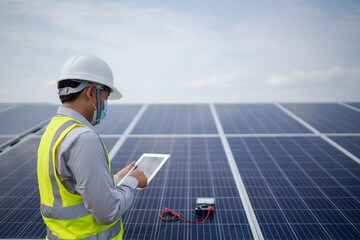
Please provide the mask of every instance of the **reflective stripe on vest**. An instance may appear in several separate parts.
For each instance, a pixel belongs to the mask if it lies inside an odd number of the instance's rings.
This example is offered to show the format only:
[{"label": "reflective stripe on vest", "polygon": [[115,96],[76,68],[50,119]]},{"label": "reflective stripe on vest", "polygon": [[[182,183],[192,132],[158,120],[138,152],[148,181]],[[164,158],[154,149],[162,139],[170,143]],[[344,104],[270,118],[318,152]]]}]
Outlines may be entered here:
[{"label": "reflective stripe on vest", "polygon": [[[55,169],[57,158],[57,149],[63,139],[69,131],[75,127],[86,127],[70,117],[55,117],[50,123],[43,137],[39,147],[38,156],[38,176],[41,199],[40,210],[48,230],[47,239],[122,239],[122,223],[121,218],[112,224],[106,225],[102,225],[98,224],[92,215],[85,208],[84,204],[80,195],[71,193],[62,185],[59,187],[60,182]],[[111,173],[110,162],[108,158],[109,170]],[[46,168],[46,162],[48,162],[48,174]],[[50,184],[52,192],[50,191]],[[50,143],[51,135],[52,138]]]},{"label": "reflective stripe on vest", "polygon": [[62,199],[60,194],[60,190],[55,176],[53,162],[54,164],[53,157],[53,153],[52,155],[53,148],[56,142],[60,136],[62,132],[66,131],[65,130],[73,125],[79,124],[78,122],[70,120],[66,122],[58,128],[53,138],[50,146],[49,157],[49,174],[53,192],[54,200],[53,207],[61,207],[62,209]]},{"label": "reflective stripe on vest", "polygon": [[[93,235],[83,238],[78,238],[78,240],[91,240],[108,239],[112,239],[116,237],[119,234],[118,229],[122,228],[121,227],[121,222],[117,220],[116,224],[105,230],[96,234],[97,235]],[[48,227],[47,229],[47,239],[52,240],[64,240],[57,236],[53,235],[50,229]]]}]

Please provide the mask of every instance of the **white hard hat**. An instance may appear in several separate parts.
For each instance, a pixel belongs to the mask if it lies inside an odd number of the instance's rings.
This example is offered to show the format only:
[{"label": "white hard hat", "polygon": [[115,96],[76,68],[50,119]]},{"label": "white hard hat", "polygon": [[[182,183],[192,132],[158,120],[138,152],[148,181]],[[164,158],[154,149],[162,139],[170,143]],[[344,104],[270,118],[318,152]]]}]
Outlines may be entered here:
[{"label": "white hard hat", "polygon": [[76,80],[85,81],[93,83],[97,83],[106,86],[112,90],[108,98],[110,100],[114,100],[119,99],[123,96],[117,89],[114,85],[113,75],[111,70],[107,63],[103,60],[96,56],[91,54],[80,54],[72,57],[65,63],[57,83],[63,80]]}]

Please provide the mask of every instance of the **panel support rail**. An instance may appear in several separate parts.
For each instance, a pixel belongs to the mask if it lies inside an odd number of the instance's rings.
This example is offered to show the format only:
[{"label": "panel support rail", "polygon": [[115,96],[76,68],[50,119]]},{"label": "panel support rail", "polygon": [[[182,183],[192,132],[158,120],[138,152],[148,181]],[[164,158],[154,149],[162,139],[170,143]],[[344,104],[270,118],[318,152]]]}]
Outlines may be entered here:
[{"label": "panel support rail", "polygon": [[24,137],[28,135],[36,132],[40,130],[40,129],[51,121],[52,117],[51,117],[46,120],[36,125],[29,129],[6,142],[1,145],[0,146],[0,153],[4,151],[5,149],[14,145],[24,138]]},{"label": "panel support rail", "polygon": [[112,161],[114,157],[121,147],[127,138],[130,134],[133,129],[136,125],[146,110],[148,106],[148,104],[144,104],[133,119],[124,132],[116,143],[112,149],[109,154],[109,158],[111,162]]},{"label": "panel support rail", "polygon": [[275,103],[276,106],[295,120],[307,128],[315,134],[315,135],[320,137],[334,147],[343,153],[347,156],[355,161],[360,164],[360,159],[356,156],[347,150],[331,139],[326,135],[322,133],[307,123],[302,119],[284,107],[278,103]]},{"label": "panel support rail", "polygon": [[226,156],[232,173],[243,205],[254,239],[259,240],[263,240],[264,238],[261,231],[260,227],[251,204],[243,182],[241,177],[233,155],[229,144],[221,124],[217,113],[214,104],[210,102],[210,109],[216,125]]},{"label": "panel support rail", "polygon": [[337,103],[345,107],[355,111],[360,112],[360,109],[357,108],[346,103],[340,102]]}]

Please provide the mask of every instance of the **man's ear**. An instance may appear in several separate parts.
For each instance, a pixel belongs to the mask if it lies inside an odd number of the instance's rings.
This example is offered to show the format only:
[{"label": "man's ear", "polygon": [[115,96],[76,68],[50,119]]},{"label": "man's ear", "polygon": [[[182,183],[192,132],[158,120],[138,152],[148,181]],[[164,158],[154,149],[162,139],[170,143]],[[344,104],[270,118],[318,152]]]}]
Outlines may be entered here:
[{"label": "man's ear", "polygon": [[90,86],[86,91],[86,95],[89,99],[93,98],[93,94],[95,93],[93,93],[95,89],[94,86]]}]

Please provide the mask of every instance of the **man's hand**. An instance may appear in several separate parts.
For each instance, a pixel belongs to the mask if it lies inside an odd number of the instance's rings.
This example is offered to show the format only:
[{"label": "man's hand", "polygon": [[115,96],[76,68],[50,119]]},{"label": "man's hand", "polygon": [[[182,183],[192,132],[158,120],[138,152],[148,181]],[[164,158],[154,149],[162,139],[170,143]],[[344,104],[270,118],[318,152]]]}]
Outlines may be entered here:
[{"label": "man's hand", "polygon": [[145,174],[141,171],[136,169],[136,170],[133,171],[129,176],[135,177],[138,181],[138,188],[145,188],[147,185],[147,178]]},{"label": "man's hand", "polygon": [[128,165],[128,166],[118,172],[117,175],[118,176],[120,181],[121,181],[126,174],[134,167],[135,163],[134,160],[133,162]]},{"label": "man's hand", "polygon": [[[138,188],[143,188],[147,186],[147,178],[143,172],[139,170],[135,169],[129,176],[135,177],[138,181]],[[135,163],[134,161],[131,163],[126,167],[118,172],[117,175],[117,177],[118,175],[120,182],[126,174],[134,167]]]}]

